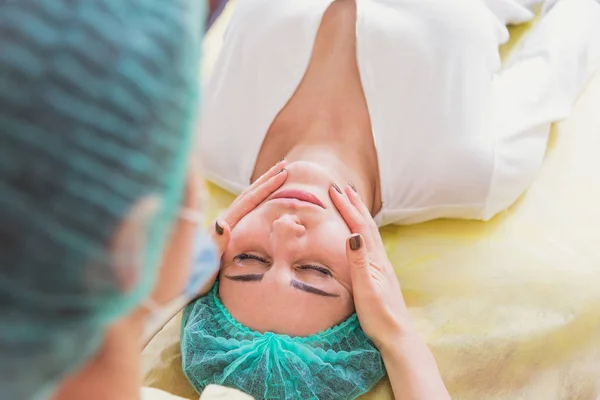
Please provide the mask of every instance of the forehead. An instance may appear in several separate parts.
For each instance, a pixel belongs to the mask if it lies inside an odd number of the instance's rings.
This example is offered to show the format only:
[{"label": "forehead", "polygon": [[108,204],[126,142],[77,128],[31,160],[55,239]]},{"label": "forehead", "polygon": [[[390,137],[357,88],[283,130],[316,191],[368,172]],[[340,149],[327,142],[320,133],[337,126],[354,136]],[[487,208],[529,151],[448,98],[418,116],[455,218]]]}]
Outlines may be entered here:
[{"label": "forehead", "polygon": [[338,298],[327,298],[299,291],[293,288],[286,282],[279,280],[266,280],[261,282],[249,283],[229,282],[225,279],[220,279],[219,294],[224,305],[235,319],[243,325],[260,332],[272,332],[294,336],[307,336],[329,328],[338,324],[345,320],[354,310],[351,296],[346,293]]}]

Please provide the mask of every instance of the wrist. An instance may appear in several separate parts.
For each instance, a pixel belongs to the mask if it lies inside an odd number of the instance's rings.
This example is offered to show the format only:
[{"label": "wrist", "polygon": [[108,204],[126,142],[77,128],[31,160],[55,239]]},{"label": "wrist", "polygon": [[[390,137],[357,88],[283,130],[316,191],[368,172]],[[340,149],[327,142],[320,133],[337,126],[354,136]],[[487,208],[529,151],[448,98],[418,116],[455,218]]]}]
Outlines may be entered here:
[{"label": "wrist", "polygon": [[433,354],[423,339],[413,330],[405,334],[390,338],[385,342],[380,350],[382,358],[392,386],[395,398],[426,399],[444,399],[451,400],[439,372],[435,358]]},{"label": "wrist", "polygon": [[403,348],[409,344],[417,344],[424,343],[412,324],[406,323],[396,329],[395,331],[376,343],[377,346],[382,355],[392,354]]},{"label": "wrist", "polygon": [[372,338],[376,346],[380,351],[387,350],[395,344],[402,341],[409,340],[414,340],[414,338],[418,338],[418,334],[412,322],[407,308],[402,304],[393,310],[389,310],[385,318],[381,321],[379,330],[377,328],[377,335],[373,335]]}]

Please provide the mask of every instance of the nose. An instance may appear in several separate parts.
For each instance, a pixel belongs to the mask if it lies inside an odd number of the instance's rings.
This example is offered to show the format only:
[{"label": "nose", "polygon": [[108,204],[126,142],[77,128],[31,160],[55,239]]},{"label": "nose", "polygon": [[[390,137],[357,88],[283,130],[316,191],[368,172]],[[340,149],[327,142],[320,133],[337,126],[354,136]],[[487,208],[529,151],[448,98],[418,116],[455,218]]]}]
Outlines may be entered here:
[{"label": "nose", "polygon": [[274,220],[272,224],[270,235],[271,254],[273,262],[273,266],[264,278],[274,279],[280,282],[288,282],[283,287],[289,286],[290,276],[292,270],[291,266],[295,257],[302,247],[301,239],[305,233],[306,229],[297,216],[290,214],[283,214]]},{"label": "nose", "polygon": [[284,239],[287,238],[300,238],[305,232],[305,227],[301,224],[299,220],[296,216],[288,214],[284,214],[280,216],[280,217],[273,221],[272,232],[275,237]]}]

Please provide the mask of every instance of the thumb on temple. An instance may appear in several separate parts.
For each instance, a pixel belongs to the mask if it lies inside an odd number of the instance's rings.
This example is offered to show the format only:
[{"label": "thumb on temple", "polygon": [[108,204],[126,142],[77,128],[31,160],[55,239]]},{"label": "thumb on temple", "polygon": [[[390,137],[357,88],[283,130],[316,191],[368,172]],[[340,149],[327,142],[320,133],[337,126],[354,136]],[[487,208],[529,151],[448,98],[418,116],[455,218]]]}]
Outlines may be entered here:
[{"label": "thumb on temple", "polygon": [[361,277],[368,276],[369,262],[368,254],[363,237],[359,234],[353,234],[346,240],[346,252],[347,258],[350,268],[351,275],[353,279],[361,279]]},{"label": "thumb on temple", "polygon": [[217,219],[214,224],[210,227],[210,231],[212,239],[217,246],[219,253],[221,257],[226,250],[230,239],[231,230],[228,223],[222,219]]}]

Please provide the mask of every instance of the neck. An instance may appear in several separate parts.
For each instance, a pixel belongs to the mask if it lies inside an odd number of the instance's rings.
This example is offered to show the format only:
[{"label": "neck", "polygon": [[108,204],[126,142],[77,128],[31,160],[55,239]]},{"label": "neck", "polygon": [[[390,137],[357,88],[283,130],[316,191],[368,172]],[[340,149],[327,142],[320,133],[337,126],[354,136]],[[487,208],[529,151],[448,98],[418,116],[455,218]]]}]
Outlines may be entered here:
[{"label": "neck", "polygon": [[367,118],[360,119],[342,118],[332,118],[336,113],[327,113],[320,111],[317,116],[309,115],[302,118],[295,115],[290,119],[278,117],[269,130],[257,158],[251,181],[255,181],[283,156],[290,162],[299,161],[310,161],[319,163],[329,169],[334,176],[337,184],[342,187],[351,182],[355,187],[372,214],[375,215],[381,208],[381,198],[377,154],[374,146],[370,123]]},{"label": "neck", "polygon": [[356,8],[354,2],[336,2],[324,13],[314,44],[309,63],[299,84],[291,97],[272,122],[265,136],[261,150],[257,158],[252,179],[256,179],[284,155],[290,161],[314,161],[329,169],[340,186],[352,182],[373,215],[381,209],[381,196],[379,188],[379,170],[370,117],[356,59]]},{"label": "neck", "polygon": [[141,374],[140,370],[143,323],[143,315],[135,313],[114,325],[108,330],[101,348],[93,358],[77,372],[65,380],[52,400],[84,399],[93,400],[109,399],[118,400],[130,400],[139,398],[141,384],[140,380]]}]

